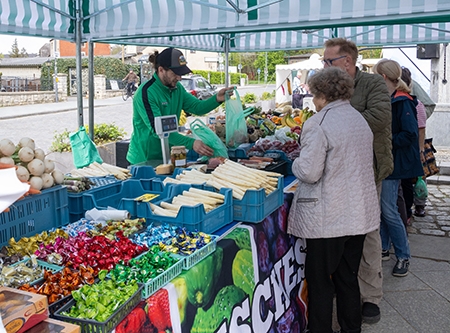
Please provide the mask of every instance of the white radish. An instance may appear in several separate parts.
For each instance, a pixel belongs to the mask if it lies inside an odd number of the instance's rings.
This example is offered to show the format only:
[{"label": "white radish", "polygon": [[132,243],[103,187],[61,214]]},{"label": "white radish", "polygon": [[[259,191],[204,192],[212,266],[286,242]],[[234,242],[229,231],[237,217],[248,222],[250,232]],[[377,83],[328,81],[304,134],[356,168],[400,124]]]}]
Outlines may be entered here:
[{"label": "white radish", "polygon": [[54,181],[53,177],[49,174],[47,173],[43,173],[41,177],[43,182],[43,184],[42,188],[45,189],[53,186],[54,185]]},{"label": "white radish", "polygon": [[61,171],[57,170],[54,170],[51,174],[54,179],[55,184],[62,184],[64,180],[64,175]]},{"label": "white radish", "polygon": [[51,160],[45,159],[44,162],[45,168],[44,172],[50,174],[52,173],[55,168],[55,163]]},{"label": "white radish", "polygon": [[1,157],[0,159],[0,163],[6,164],[15,165],[15,164],[14,160],[10,157]]},{"label": "white radish", "polygon": [[18,144],[19,147],[28,147],[32,149],[34,151],[36,147],[35,148],[35,144],[34,140],[28,137],[25,137],[21,138]]},{"label": "white radish", "polygon": [[28,163],[27,167],[31,175],[36,176],[40,176],[44,173],[45,169],[45,167],[44,162],[38,159],[34,159],[29,163]]},{"label": "white radish", "polygon": [[40,148],[37,148],[34,150],[35,158],[37,158],[43,161],[45,160],[45,154],[44,150]]},{"label": "white radish", "polygon": [[14,144],[11,140],[7,139],[2,139],[0,142],[0,156],[3,156],[8,157],[14,154],[16,148]]},{"label": "white radish", "polygon": [[30,181],[30,187],[36,190],[41,190],[43,186],[43,182],[42,178],[37,176],[33,176],[32,178],[31,176],[29,183]]},{"label": "white radish", "polygon": [[18,166],[16,172],[18,179],[23,182],[27,182],[28,181],[30,177],[30,174],[26,167],[20,166]]},{"label": "white radish", "polygon": [[26,163],[32,161],[34,158],[34,150],[28,147],[24,147],[20,149],[18,153],[19,160]]}]

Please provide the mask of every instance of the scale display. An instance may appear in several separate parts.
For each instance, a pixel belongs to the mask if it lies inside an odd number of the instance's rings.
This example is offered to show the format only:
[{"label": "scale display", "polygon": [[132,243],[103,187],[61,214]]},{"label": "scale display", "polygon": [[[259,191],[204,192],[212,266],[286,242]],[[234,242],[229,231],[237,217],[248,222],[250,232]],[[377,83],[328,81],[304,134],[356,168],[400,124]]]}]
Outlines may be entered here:
[{"label": "scale display", "polygon": [[178,131],[178,124],[176,115],[171,115],[169,116],[165,116],[155,117],[155,131],[157,135],[162,135]]}]

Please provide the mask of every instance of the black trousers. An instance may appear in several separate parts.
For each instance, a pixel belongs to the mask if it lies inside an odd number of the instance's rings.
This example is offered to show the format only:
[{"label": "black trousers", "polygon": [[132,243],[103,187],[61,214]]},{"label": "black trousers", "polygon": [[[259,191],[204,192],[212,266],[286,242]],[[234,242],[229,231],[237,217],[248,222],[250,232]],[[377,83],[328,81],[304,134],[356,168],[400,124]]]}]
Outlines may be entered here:
[{"label": "black trousers", "polygon": [[305,275],[308,288],[308,327],[311,333],[332,333],[332,323],[333,297],[336,292],[338,322],[341,327],[341,332],[361,332],[361,308],[360,293],[357,276],[362,253],[365,235],[320,239],[306,239],[307,247],[307,252],[305,268]]},{"label": "black trousers", "polygon": [[412,208],[414,201],[414,186],[413,179],[402,179],[401,182],[402,189],[403,191],[403,195],[405,203],[407,216],[408,218],[412,216]]}]

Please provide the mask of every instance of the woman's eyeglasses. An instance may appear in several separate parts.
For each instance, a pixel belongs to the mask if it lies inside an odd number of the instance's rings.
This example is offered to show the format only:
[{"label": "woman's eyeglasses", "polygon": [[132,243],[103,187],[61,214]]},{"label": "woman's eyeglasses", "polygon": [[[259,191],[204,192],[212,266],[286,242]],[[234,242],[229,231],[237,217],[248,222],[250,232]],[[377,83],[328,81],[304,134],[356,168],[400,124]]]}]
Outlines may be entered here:
[{"label": "woman's eyeglasses", "polygon": [[323,59],[322,62],[325,66],[325,64],[329,66],[332,66],[333,61],[335,61],[343,58],[347,56],[348,55],[342,55],[344,56],[340,56],[332,59]]}]

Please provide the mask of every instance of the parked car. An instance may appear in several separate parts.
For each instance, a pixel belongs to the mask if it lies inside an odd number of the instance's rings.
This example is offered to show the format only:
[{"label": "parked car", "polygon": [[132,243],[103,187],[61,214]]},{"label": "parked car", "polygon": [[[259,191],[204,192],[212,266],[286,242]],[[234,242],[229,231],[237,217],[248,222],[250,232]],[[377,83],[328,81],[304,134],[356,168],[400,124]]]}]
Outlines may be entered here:
[{"label": "parked car", "polygon": [[200,100],[204,100],[210,97],[216,93],[217,87],[212,85],[204,78],[200,75],[193,75],[189,76],[183,76],[181,80],[181,84],[185,87],[185,89]]}]

